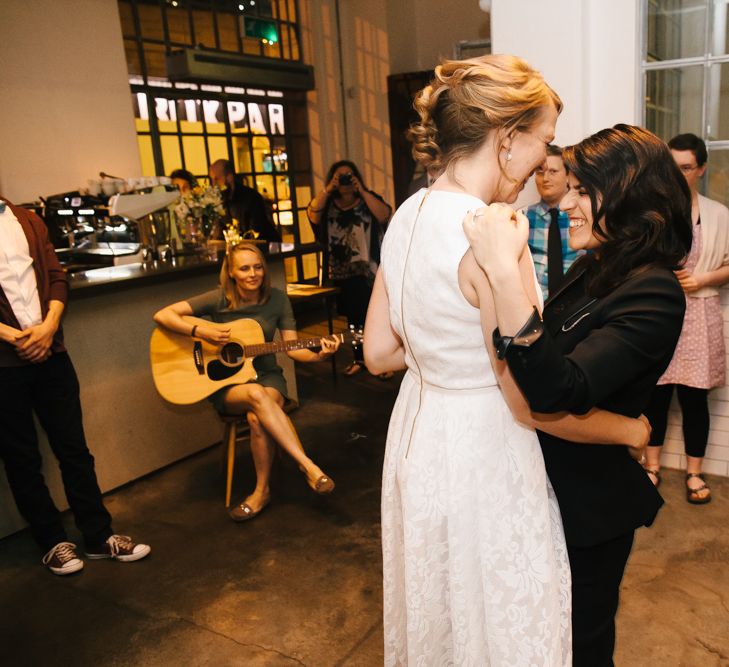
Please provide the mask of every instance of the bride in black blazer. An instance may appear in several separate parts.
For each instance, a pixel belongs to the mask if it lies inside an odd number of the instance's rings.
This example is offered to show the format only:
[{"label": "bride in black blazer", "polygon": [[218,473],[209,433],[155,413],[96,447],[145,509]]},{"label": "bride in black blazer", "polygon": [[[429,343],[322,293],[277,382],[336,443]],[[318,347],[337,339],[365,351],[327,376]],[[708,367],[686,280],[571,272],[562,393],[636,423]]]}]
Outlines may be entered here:
[{"label": "bride in black blazer", "polygon": [[[691,207],[689,190],[666,145],[646,129],[618,124],[565,149],[563,157],[569,172],[569,189],[560,206],[570,215],[570,248],[593,250],[573,265],[560,289],[546,302],[542,320],[523,289],[517,264],[528,240],[527,218],[504,205],[493,205],[469,215],[463,224],[476,258],[491,282],[499,327],[494,333],[494,343],[535,413],[585,413],[595,407],[636,418],[647,406],[652,388],[669,363],[681,330],[685,306],[683,291],[673,273],[691,249]],[[585,446],[539,432],[547,470],[560,504],[572,570],[574,666],[612,666],[619,587],[637,528],[652,523],[663,501],[637,461],[622,447]]]}]

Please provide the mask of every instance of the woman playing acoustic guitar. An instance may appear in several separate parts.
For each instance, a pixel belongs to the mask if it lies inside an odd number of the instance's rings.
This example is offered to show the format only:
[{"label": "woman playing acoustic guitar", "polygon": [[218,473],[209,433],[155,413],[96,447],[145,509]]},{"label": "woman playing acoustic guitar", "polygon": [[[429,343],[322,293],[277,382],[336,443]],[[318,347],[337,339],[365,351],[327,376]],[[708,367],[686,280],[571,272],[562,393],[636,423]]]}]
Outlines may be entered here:
[{"label": "woman playing acoustic guitar", "polygon": [[[155,313],[154,319],[157,324],[179,334],[192,335],[215,345],[224,345],[230,339],[230,331],[219,327],[199,325],[193,328],[182,316],[207,316],[217,323],[224,323],[243,318],[253,319],[261,325],[266,341],[272,341],[278,329],[283,341],[297,340],[297,333],[291,305],[284,291],[271,287],[264,256],[255,244],[243,242],[230,249],[221,267],[220,288],[170,305]],[[219,412],[227,414],[240,414],[246,411],[251,434],[251,448],[257,479],[254,491],[229,511],[234,521],[244,521],[253,518],[270,503],[269,480],[276,443],[297,462],[309,485],[318,494],[328,494],[334,489],[334,482],[307,456],[292,424],[282,408],[287,392],[283,371],[272,354],[255,358],[254,366],[258,376],[255,382],[227,386],[209,398]],[[321,352],[304,349],[286,351],[288,356],[298,362],[314,362],[329,358],[339,348],[340,340],[323,338]]]}]

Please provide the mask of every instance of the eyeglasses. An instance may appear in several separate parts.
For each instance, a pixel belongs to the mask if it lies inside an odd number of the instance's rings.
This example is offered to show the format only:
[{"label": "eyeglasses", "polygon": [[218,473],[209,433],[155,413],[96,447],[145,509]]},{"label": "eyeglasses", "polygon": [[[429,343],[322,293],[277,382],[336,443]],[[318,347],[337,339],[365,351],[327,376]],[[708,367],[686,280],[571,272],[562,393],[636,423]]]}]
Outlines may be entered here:
[{"label": "eyeglasses", "polygon": [[701,168],[697,165],[680,165],[679,167],[681,171],[685,174],[689,174],[695,170]]}]

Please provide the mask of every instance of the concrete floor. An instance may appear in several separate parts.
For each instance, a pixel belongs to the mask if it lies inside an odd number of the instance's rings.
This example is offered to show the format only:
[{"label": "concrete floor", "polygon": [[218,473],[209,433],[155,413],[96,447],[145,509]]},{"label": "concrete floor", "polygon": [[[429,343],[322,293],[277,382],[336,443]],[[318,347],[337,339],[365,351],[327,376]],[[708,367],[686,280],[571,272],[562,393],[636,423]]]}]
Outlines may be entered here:
[{"label": "concrete floor", "polygon": [[[25,531],[0,541],[0,664],[8,666],[246,666],[373,666],[382,664],[381,563],[379,536],[379,484],[387,421],[399,381],[382,382],[365,374],[332,382],[328,364],[299,366],[302,407],[291,415],[310,454],[338,485],[332,497],[318,498],[307,487],[299,471],[287,460],[279,465],[274,482],[274,501],[255,521],[232,524],[224,510],[219,448],[210,449],[107,496],[117,531],[151,542],[153,554],[139,563],[89,562],[80,574],[56,578],[41,567],[36,549]],[[654,528],[641,530],[627,570],[618,625],[617,665],[649,667],[729,666],[729,479],[710,478],[715,502],[703,507],[689,506],[684,499],[681,474],[667,470],[662,491],[668,502]],[[240,446],[234,486],[239,497],[254,483],[246,444]]]}]

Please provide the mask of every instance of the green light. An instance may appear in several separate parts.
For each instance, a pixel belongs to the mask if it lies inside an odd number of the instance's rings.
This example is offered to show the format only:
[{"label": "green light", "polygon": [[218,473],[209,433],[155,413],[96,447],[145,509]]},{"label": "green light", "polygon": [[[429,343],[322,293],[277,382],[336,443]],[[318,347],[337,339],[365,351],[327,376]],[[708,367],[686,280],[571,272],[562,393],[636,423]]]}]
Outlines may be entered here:
[{"label": "green light", "polygon": [[279,39],[275,22],[263,19],[245,17],[245,36],[265,40],[269,43],[277,43]]}]

